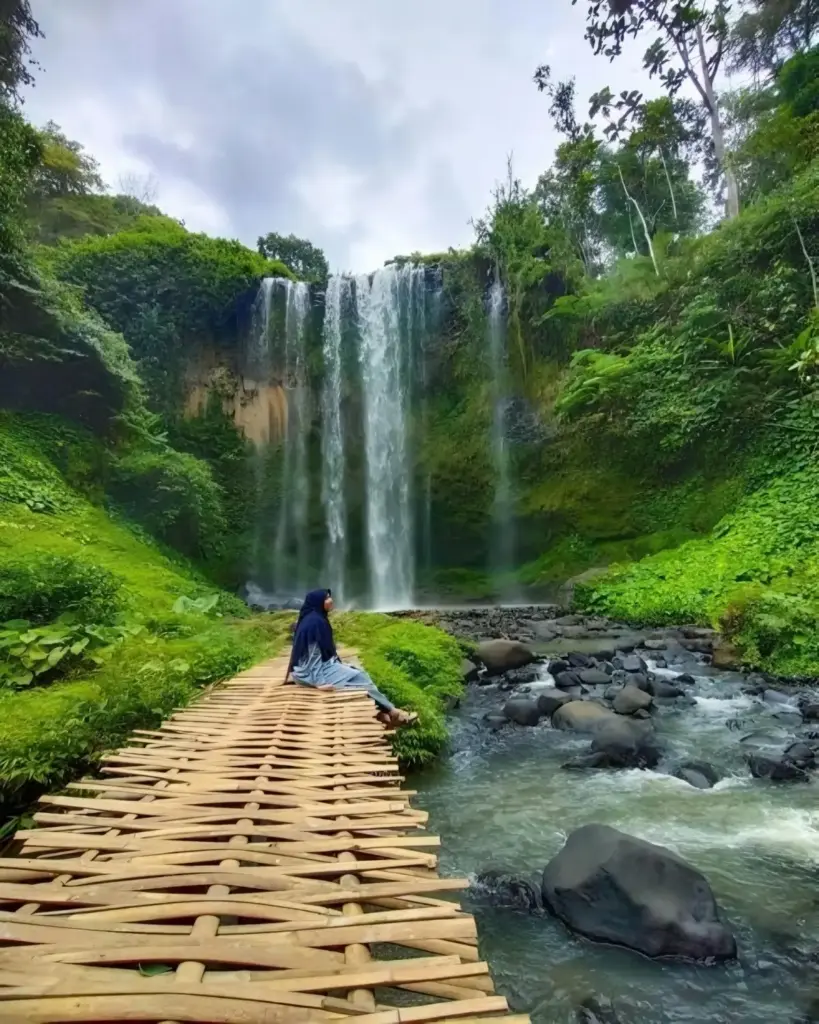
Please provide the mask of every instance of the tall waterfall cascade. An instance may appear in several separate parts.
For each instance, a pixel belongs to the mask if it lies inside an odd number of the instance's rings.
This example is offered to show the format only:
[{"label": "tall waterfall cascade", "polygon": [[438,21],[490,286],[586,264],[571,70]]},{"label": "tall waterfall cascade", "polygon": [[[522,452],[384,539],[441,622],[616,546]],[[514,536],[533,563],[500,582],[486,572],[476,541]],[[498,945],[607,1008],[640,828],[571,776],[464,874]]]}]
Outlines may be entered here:
[{"label": "tall waterfall cascade", "polygon": [[492,407],[491,430],[491,444],[495,478],[495,489],[493,505],[493,527],[490,545],[490,567],[499,579],[512,570],[514,561],[514,521],[507,429],[507,411],[509,396],[506,333],[505,294],[497,272],[489,292],[487,314],[487,344],[490,372],[490,394]]},{"label": "tall waterfall cascade", "polygon": [[310,484],[307,460],[307,440],[310,427],[310,395],[306,372],[306,327],[310,309],[310,292],[307,283],[281,280],[279,287],[284,293],[285,318],[284,324],[283,385],[288,398],[285,423],[279,509],[274,548],[273,579],[277,591],[283,591],[290,583],[302,591],[308,583],[308,517],[310,494]]},{"label": "tall waterfall cascade", "polygon": [[[416,598],[416,569],[429,573],[433,565],[433,482],[428,453],[423,447],[429,430],[443,295],[441,277],[437,269],[396,262],[367,275],[333,274],[324,287],[277,278],[264,279],[256,299],[247,350],[248,376],[265,384],[281,385],[285,397],[281,424],[255,458],[261,522],[254,547],[252,579],[257,592],[266,591],[277,604],[295,599],[312,586],[329,585],[338,606],[358,605],[384,611],[412,607]],[[504,301],[502,292],[489,311],[493,359],[505,363]],[[500,466],[504,438],[493,429],[492,442]]]},{"label": "tall waterfall cascade", "polygon": [[347,541],[345,438],[342,410],[342,332],[345,309],[351,298],[351,279],[341,275],[335,275],[329,280],[326,294],[323,339],[324,376],[322,394],[322,498],[325,514],[327,532],[324,557],[325,577],[334,594],[337,604],[343,607],[346,597]]}]

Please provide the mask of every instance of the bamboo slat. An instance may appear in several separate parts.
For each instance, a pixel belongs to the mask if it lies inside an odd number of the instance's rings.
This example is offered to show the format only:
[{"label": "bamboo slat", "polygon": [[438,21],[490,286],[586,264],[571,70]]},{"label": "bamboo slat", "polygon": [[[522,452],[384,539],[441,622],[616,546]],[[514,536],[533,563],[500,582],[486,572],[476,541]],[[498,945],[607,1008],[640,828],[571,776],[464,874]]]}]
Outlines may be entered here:
[{"label": "bamboo slat", "polygon": [[282,684],[288,658],[277,658],[209,691],[195,706],[177,711],[159,730],[137,730],[128,746],[109,755],[102,766],[104,777],[72,783],[64,794],[43,796],[33,828],[18,832],[12,856],[0,858],[0,1020],[49,1024],[126,1021],[160,1024],[291,1024],[356,1018],[362,1024],[505,1021],[528,1024],[528,1017],[510,1017],[505,999],[495,994],[487,965],[479,960],[475,922],[448,894],[466,888],[466,879],[441,879],[436,874],[438,838],[423,834],[427,814],[413,809],[371,700],[362,692],[325,692]]}]

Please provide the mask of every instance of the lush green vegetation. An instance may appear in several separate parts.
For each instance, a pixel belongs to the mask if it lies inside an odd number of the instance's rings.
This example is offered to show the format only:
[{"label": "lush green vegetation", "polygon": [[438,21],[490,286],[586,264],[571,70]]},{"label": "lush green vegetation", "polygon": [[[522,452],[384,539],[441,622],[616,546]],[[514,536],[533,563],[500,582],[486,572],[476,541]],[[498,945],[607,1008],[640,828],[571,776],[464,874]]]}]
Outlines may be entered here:
[{"label": "lush green vegetation", "polygon": [[397,706],[419,712],[419,721],[414,727],[400,731],[395,740],[396,753],[408,765],[419,766],[428,762],[441,750],[447,739],[445,713],[462,692],[463,682],[460,669],[462,654],[458,641],[440,630],[409,620],[396,620],[385,615],[345,613],[335,617],[335,630],[339,640],[357,648],[363,665],[383,691]]}]

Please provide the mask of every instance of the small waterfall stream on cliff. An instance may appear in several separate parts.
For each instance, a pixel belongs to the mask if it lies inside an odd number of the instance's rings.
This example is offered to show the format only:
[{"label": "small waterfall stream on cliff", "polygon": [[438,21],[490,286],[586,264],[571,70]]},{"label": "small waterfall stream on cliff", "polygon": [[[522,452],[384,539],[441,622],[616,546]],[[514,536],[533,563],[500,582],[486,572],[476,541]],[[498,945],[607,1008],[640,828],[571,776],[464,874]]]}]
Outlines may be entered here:
[{"label": "small waterfall stream on cliff", "polygon": [[327,584],[332,589],[337,604],[343,607],[346,587],[347,523],[345,484],[345,443],[342,413],[342,378],[341,345],[344,310],[351,294],[351,281],[347,276],[335,275],[329,279],[326,296],[323,335],[324,377],[322,395],[322,495],[327,531],[324,561]]},{"label": "small waterfall stream on cliff", "polygon": [[414,549],[407,425],[409,395],[408,320],[401,315],[402,295],[406,295],[416,269],[407,263],[401,267],[387,266],[370,276],[362,275],[356,278],[356,308],[360,333],[359,356],[363,396],[366,469],[367,540],[372,606],[378,609],[409,607],[413,600],[414,568]]},{"label": "small waterfall stream on cliff", "polygon": [[279,514],[274,553],[274,584],[278,592],[284,592],[289,586],[304,590],[308,582],[306,575],[308,567],[308,536],[309,480],[307,460],[307,440],[310,427],[310,397],[306,373],[306,328],[310,307],[310,292],[307,283],[281,280],[279,285],[285,291],[285,325],[284,386],[288,394]]},{"label": "small waterfall stream on cliff", "polygon": [[508,372],[506,344],[505,294],[497,272],[490,289],[487,313],[487,341],[491,376],[490,381],[492,409],[491,443],[495,477],[495,488],[490,546],[490,567],[502,592],[509,590],[505,579],[514,567],[514,527],[506,418],[508,399]]}]

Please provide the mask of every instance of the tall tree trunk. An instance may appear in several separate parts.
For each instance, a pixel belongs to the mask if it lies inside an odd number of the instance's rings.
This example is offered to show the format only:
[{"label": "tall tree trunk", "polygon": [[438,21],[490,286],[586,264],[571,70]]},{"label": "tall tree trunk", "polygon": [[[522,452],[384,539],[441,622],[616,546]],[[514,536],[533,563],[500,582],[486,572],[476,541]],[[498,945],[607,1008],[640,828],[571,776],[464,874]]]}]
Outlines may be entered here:
[{"label": "tall tree trunk", "polygon": [[723,126],[721,120],[718,100],[713,87],[713,82],[708,69],[708,64],[701,24],[698,24],[696,30],[699,54],[702,71],[702,85],[707,101],[707,107],[710,119],[716,157],[726,181],[726,215],[730,220],[739,215],[739,191],[736,176],[727,159]]},{"label": "tall tree trunk", "polygon": [[660,273],[652,241],[645,218],[637,200],[633,198],[629,192],[619,164],[617,164],[618,172],[623,189],[627,199],[633,206],[641,223],[656,275],[659,277]]},{"label": "tall tree trunk", "polygon": [[665,158],[662,146],[658,147],[661,160],[668,186],[672,204],[674,218],[676,223],[679,220],[675,194]]}]

